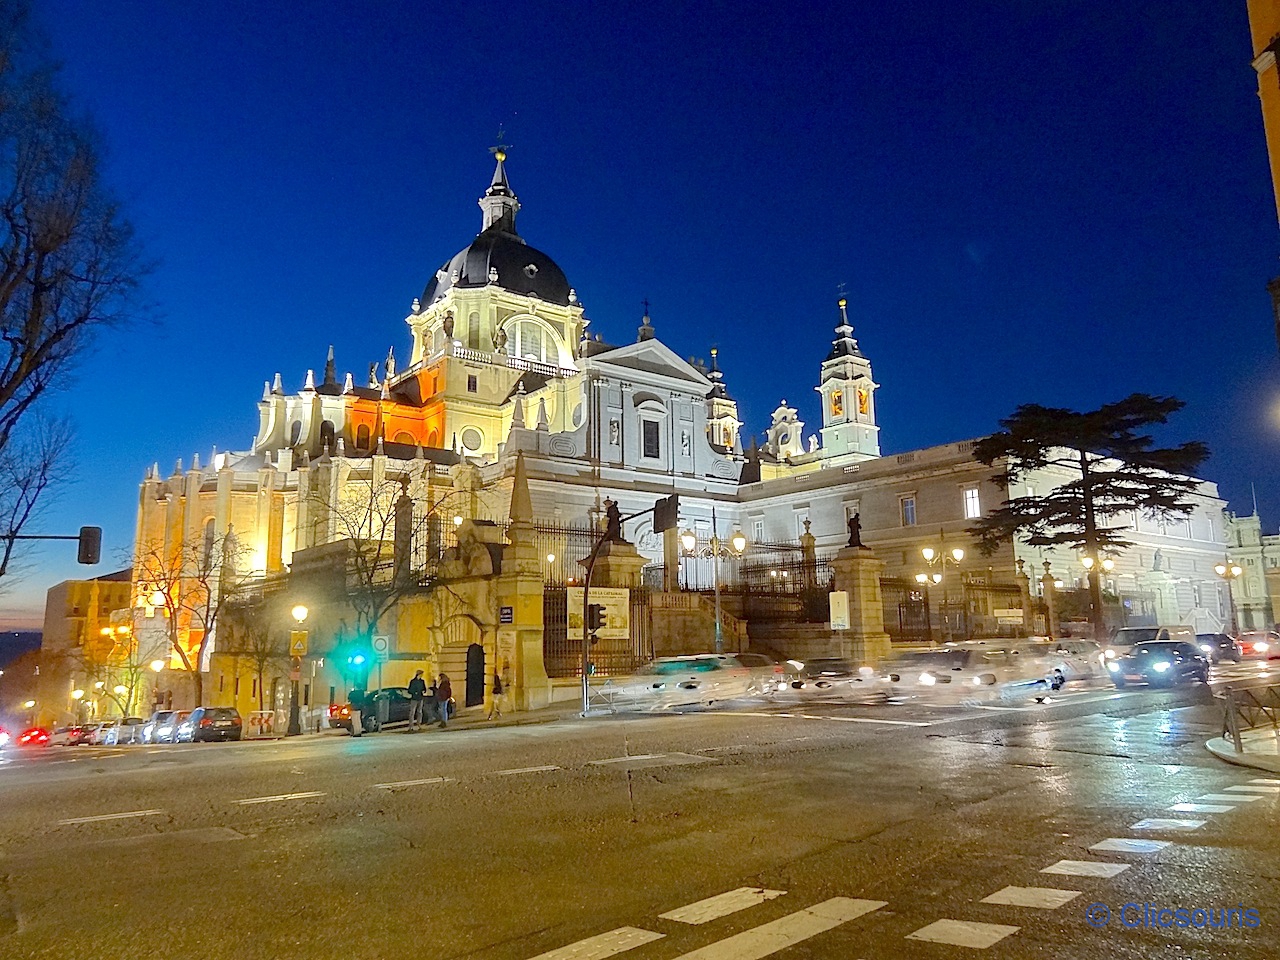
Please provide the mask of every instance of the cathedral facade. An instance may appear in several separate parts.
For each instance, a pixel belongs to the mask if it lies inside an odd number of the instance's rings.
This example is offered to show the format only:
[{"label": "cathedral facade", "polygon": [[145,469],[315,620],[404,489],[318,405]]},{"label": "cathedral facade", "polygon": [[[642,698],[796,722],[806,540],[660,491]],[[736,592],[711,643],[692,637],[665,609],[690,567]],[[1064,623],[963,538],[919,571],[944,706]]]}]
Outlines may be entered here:
[{"label": "cathedral facade", "polygon": [[[286,577],[299,555],[348,540],[391,540],[391,529],[376,509],[351,519],[343,501],[379,500],[388,515],[399,493],[454,525],[505,521],[510,514],[517,455],[523,460],[534,518],[568,526],[598,526],[608,498],[626,515],[641,513],[672,493],[680,498],[680,524],[702,542],[740,530],[752,546],[796,544],[807,534],[818,552],[833,552],[846,541],[850,517],[859,516],[864,541],[886,562],[886,574],[909,583],[923,568],[921,551],[967,544],[965,528],[1004,498],[989,468],[972,459],[970,441],[882,457],[876,416],[878,387],[841,299],[833,310],[831,347],[815,371],[823,423],[807,435],[796,408],[782,401],[773,413],[762,446],[748,438],[715,350],[706,365],[683,359],[662,342],[646,313],[632,342],[614,345],[592,330],[575,289],[555,262],[517,232],[518,203],[499,149],[491,182],[480,199],[481,232],[434,271],[405,318],[412,344],[403,366],[392,352],[363,376],[337,372],[332,346],[321,375],[308,371],[299,390],[287,391],[279,374],[264,384],[252,448],[219,452],[165,476],[154,466],[141,484],[136,550],[175,555],[180,546],[234,542],[243,578]],[[1212,570],[1224,551],[1222,504],[1212,483],[1203,483],[1188,521],[1155,525],[1134,517],[1136,548],[1117,558],[1107,584],[1112,593],[1156,597],[1153,616],[1211,626],[1226,619],[1225,595]],[[1008,580],[1026,573],[1034,596],[1045,579],[1073,584],[1085,575],[1076,557],[1013,543],[991,558],[970,551],[951,574]],[[666,568],[665,589],[676,588],[674,538],[655,535],[650,515],[629,522],[624,533],[647,559]],[[180,628],[193,657],[203,648],[206,668],[220,645],[194,622]],[[154,588],[138,564],[135,605],[155,616]],[[402,652],[412,648],[391,617],[382,627]],[[1068,478],[1046,475],[1030,480],[1043,491]]]}]

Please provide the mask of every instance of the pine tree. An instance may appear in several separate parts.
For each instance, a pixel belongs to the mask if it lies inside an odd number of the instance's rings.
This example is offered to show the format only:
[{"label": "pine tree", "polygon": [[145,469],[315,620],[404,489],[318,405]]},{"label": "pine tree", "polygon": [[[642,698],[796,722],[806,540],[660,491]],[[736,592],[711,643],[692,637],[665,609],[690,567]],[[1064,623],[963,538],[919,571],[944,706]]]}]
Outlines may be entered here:
[{"label": "pine tree", "polygon": [[1045,468],[1065,468],[1079,475],[1041,495],[1012,496],[998,509],[981,519],[969,530],[987,555],[1017,535],[1033,546],[1065,546],[1079,551],[1094,562],[1088,574],[1093,625],[1097,639],[1104,636],[1099,569],[1104,554],[1119,552],[1132,544],[1124,537],[1129,528],[1116,520],[1137,513],[1150,517],[1188,515],[1194,507],[1189,497],[1202,482],[1191,476],[1209,455],[1207,445],[1195,441],[1160,449],[1145,428],[1164,423],[1186,404],[1175,398],[1138,393],[1086,413],[1025,403],[1000,423],[1002,430],[976,443],[973,454],[980,462],[1001,469],[995,480],[1007,491],[1024,476]]}]

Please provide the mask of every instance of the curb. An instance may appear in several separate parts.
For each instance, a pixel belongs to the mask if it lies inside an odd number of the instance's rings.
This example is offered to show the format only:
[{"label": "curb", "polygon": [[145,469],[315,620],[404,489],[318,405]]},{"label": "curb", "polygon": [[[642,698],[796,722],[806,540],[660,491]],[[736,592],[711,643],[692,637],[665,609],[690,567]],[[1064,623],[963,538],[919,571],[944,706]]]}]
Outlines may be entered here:
[{"label": "curb", "polygon": [[1280,773],[1280,756],[1275,758],[1265,757],[1236,752],[1233,745],[1224,738],[1218,737],[1205,742],[1205,748],[1217,758],[1232,765],[1274,773]]}]

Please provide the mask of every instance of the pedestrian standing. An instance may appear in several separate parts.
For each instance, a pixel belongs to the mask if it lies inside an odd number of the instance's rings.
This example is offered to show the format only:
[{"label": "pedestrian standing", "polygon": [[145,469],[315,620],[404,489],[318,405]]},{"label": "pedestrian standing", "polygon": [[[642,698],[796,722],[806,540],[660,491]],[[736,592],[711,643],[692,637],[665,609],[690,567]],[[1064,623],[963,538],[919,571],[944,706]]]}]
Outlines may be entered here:
[{"label": "pedestrian standing", "polygon": [[365,709],[366,699],[366,694],[362,685],[357,683],[349,695],[349,710],[351,722],[351,736],[358,737],[363,735],[363,719],[362,715]]},{"label": "pedestrian standing", "polygon": [[426,723],[433,723],[438,721],[438,687],[437,680],[433,677],[430,683],[425,703]]},{"label": "pedestrian standing", "polygon": [[424,700],[426,692],[426,684],[423,678],[424,670],[418,669],[408,686],[411,702],[409,722],[410,731],[416,731],[423,722],[424,718]]},{"label": "pedestrian standing", "polygon": [[505,689],[501,679],[497,671],[495,670],[492,681],[492,694],[491,709],[486,719],[491,720],[502,716],[502,712],[501,708],[505,701]]},{"label": "pedestrian standing", "polygon": [[446,674],[441,673],[438,680],[436,700],[438,705],[439,724],[444,729],[447,725],[452,697],[450,680]]}]

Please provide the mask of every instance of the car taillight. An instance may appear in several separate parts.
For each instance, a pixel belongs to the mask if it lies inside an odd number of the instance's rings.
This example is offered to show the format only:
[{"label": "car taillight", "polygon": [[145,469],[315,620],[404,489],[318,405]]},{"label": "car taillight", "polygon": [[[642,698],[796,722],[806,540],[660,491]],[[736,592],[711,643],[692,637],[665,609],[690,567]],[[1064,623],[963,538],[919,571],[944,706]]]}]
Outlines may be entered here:
[{"label": "car taillight", "polygon": [[240,717],[238,716],[232,719],[232,725],[241,725],[242,722]]},{"label": "car taillight", "polygon": [[200,727],[207,727],[212,725],[212,720],[208,718],[204,718],[199,722]]}]

